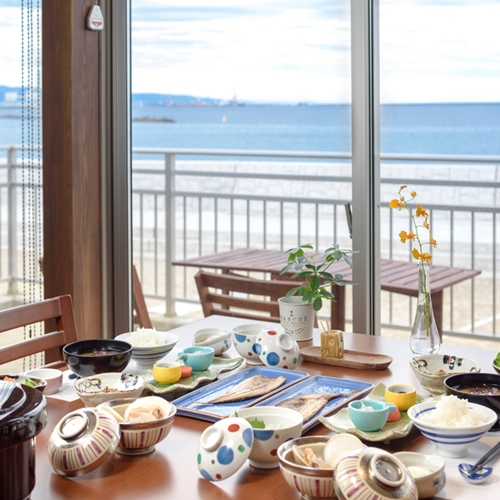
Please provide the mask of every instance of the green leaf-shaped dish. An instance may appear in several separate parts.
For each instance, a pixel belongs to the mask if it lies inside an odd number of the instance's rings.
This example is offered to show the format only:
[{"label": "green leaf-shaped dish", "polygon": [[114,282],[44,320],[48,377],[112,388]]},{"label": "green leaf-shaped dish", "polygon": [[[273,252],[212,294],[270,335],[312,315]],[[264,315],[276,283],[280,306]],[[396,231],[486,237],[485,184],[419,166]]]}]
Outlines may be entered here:
[{"label": "green leaf-shaped dish", "polygon": [[219,358],[215,357],[209,368],[203,371],[193,371],[191,376],[184,378],[173,384],[161,384],[155,380],[152,374],[152,370],[146,371],[140,374],[145,378],[146,382],[144,389],[156,394],[170,394],[191,391],[201,384],[216,380],[220,373],[233,370],[240,366],[245,359],[241,357],[230,359]]},{"label": "green leaf-shaped dish", "polygon": [[[407,415],[407,412],[401,412],[401,420],[393,422],[387,422],[381,430],[373,432],[367,432],[357,429],[352,422],[349,416],[347,407],[328,417],[319,417],[319,421],[328,428],[338,433],[349,433],[354,435],[363,440],[377,442],[381,441],[386,443],[392,440],[407,436],[413,427],[413,423]],[[377,401],[385,401],[385,394],[386,386],[383,384],[378,384],[366,398]],[[433,399],[432,397],[428,398],[417,394],[417,403]]]}]

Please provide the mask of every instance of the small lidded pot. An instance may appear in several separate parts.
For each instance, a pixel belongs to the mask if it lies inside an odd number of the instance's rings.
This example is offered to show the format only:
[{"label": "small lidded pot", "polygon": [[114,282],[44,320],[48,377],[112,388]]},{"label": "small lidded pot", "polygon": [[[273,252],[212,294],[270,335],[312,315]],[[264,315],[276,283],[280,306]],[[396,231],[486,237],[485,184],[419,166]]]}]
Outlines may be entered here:
[{"label": "small lidded pot", "polygon": [[385,393],[385,401],[390,403],[394,403],[400,411],[406,411],[412,406],[416,404],[417,395],[414,387],[410,385],[406,384],[394,384],[387,387]]},{"label": "small lidded pot", "polygon": [[47,421],[46,400],[41,392],[31,387],[12,382],[0,381],[0,498],[4,499],[17,498],[29,498],[35,484],[35,437],[45,428]]},{"label": "small lidded pot", "polygon": [[401,461],[386,451],[376,448],[370,447],[356,450],[340,461],[334,472],[334,484],[335,492],[340,500],[359,498],[370,500],[390,500],[394,499],[405,500],[418,500],[418,491],[414,480]]}]

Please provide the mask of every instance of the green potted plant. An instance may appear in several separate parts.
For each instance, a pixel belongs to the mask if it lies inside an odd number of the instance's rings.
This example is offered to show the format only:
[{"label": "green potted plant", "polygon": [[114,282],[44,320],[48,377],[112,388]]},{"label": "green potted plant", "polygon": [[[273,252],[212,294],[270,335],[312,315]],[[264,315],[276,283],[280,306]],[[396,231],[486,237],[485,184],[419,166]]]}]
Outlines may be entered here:
[{"label": "green potted plant", "polygon": [[302,284],[289,290],[285,297],[279,299],[280,307],[280,314],[282,326],[298,340],[309,340],[312,336],[314,317],[314,311],[319,311],[323,304],[323,299],[335,301],[335,297],[330,290],[333,285],[343,286],[353,283],[344,281],[343,275],[329,272],[330,266],[336,262],[343,260],[352,268],[350,255],[354,252],[350,250],[342,250],[339,245],[335,244],[330,247],[322,254],[317,254],[305,251],[314,250],[313,244],[306,244],[287,250],[284,254],[287,258],[286,266],[279,271],[281,276],[292,270],[296,272],[290,277],[294,279],[303,280]]}]

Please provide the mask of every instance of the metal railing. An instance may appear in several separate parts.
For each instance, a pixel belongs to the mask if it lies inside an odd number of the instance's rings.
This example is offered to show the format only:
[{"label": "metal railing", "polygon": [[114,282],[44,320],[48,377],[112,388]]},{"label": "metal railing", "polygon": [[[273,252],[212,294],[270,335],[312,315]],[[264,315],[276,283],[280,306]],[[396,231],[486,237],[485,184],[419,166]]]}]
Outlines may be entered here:
[{"label": "metal railing", "polygon": [[[322,250],[334,242],[351,248],[344,207],[351,197],[350,154],[314,152],[133,148],[133,238],[134,258],[150,308],[172,316],[179,304],[196,304],[198,300],[193,278],[196,270],[171,266],[171,261],[242,247],[285,249],[309,241]],[[477,278],[445,290],[444,332],[451,335],[496,338],[498,333],[497,288],[498,243],[497,238],[500,179],[500,157],[382,154],[381,201],[382,257],[410,261],[410,248],[399,243],[398,232],[409,227],[408,215],[389,210],[387,203],[396,195],[399,185],[408,184],[419,192],[419,200],[430,212],[434,236],[440,245],[433,255],[436,264],[482,269]],[[13,271],[19,243],[11,230],[5,239],[4,221],[10,227],[17,227],[15,212],[20,203],[4,202],[3,189],[13,192],[21,186],[8,176],[0,178],[0,200],[2,211],[0,222],[0,241],[9,265],[0,260],[0,279],[15,283],[19,275]],[[414,299],[382,291],[382,319],[384,327],[409,328],[413,319]],[[0,169],[14,172],[17,167],[15,149],[11,147]]]}]

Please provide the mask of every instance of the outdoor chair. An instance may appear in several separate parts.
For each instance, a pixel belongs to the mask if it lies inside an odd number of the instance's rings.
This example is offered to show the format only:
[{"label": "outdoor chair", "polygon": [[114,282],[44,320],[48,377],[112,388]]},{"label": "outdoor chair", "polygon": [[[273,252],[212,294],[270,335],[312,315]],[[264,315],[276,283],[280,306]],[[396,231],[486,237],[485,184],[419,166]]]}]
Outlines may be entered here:
[{"label": "outdoor chair", "polygon": [[65,366],[62,350],[64,346],[77,340],[76,327],[73,310],[72,300],[70,294],[49,299],[0,311],[0,334],[18,328],[44,322],[49,331],[38,337],[31,338],[0,348],[0,365],[42,352],[46,352],[46,359],[55,360],[43,366],[57,368]]},{"label": "outdoor chair", "polygon": [[[141,327],[150,329],[153,328],[149,315],[146,304],[141,284],[135,265],[133,265],[133,304],[134,308],[133,315],[133,323]],[[44,269],[44,261],[42,256],[38,261],[43,275]]]},{"label": "outdoor chair", "polygon": [[263,280],[232,274],[219,274],[200,271],[196,274],[195,279],[203,311],[205,317],[213,314],[249,319],[276,322],[280,321],[278,298],[284,297],[289,290],[300,285],[297,281],[274,280]]},{"label": "outdoor chair", "polygon": [[149,329],[153,328],[149,315],[146,304],[141,284],[135,265],[133,267],[133,292],[134,314],[133,320],[135,325],[136,324],[143,328],[147,328]]}]

